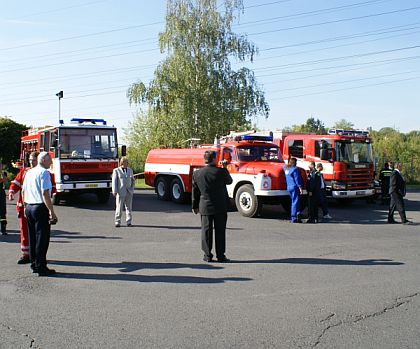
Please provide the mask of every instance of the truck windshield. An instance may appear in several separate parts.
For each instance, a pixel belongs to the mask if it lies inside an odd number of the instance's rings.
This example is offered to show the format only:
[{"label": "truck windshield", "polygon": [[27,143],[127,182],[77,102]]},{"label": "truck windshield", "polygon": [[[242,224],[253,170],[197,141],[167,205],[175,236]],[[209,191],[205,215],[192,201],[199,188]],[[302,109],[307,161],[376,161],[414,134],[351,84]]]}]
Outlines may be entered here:
[{"label": "truck windshield", "polygon": [[277,146],[251,145],[253,146],[243,146],[237,147],[238,160],[246,162],[249,161],[254,161],[277,162],[284,162]]},{"label": "truck windshield", "polygon": [[340,141],[335,143],[335,148],[336,160],[339,161],[357,163],[373,163],[372,150],[371,143],[361,142]]},{"label": "truck windshield", "polygon": [[60,158],[117,158],[116,133],[116,129],[102,129],[72,128],[59,128],[59,140]]}]

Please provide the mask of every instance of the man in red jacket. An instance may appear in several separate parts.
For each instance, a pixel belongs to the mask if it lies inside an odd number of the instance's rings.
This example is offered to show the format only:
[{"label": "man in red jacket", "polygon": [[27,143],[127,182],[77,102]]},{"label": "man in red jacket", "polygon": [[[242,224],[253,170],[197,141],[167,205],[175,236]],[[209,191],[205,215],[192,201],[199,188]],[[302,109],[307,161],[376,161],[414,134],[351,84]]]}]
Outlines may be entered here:
[{"label": "man in red jacket", "polygon": [[25,264],[30,263],[29,254],[29,247],[28,230],[26,218],[24,212],[24,207],[22,199],[21,190],[25,176],[28,170],[36,166],[38,153],[33,151],[29,156],[29,161],[30,167],[23,167],[20,171],[16,177],[11,183],[9,190],[9,200],[13,200],[15,195],[19,192],[19,195],[17,201],[16,210],[18,215],[20,226],[20,239],[22,256],[17,263],[20,264]]}]

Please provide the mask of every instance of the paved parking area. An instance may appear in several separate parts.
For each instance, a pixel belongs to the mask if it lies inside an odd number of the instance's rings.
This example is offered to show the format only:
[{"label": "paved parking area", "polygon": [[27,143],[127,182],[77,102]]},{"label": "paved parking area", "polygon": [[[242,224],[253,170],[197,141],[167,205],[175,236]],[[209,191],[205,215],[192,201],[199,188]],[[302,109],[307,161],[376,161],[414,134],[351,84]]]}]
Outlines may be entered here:
[{"label": "paved parking area", "polygon": [[[15,264],[19,256],[18,224],[12,203],[8,204],[10,235],[0,238],[0,348],[194,348],[201,347],[226,348],[420,348],[420,334],[418,322],[420,315],[420,226],[386,225],[386,206],[359,201],[347,207],[331,203],[332,221],[319,224],[289,224],[286,216],[279,207],[267,207],[260,218],[244,218],[234,211],[229,214],[227,236],[227,256],[233,260],[231,264],[203,263],[200,248],[200,218],[192,214],[188,206],[159,201],[150,189],[135,192],[133,227],[113,228],[113,202],[103,207],[88,196],[56,208],[59,221],[53,233],[48,256],[51,267],[60,272],[56,277],[40,278],[31,274],[28,267]],[[408,193],[406,204],[409,219],[420,223],[420,192]]]}]

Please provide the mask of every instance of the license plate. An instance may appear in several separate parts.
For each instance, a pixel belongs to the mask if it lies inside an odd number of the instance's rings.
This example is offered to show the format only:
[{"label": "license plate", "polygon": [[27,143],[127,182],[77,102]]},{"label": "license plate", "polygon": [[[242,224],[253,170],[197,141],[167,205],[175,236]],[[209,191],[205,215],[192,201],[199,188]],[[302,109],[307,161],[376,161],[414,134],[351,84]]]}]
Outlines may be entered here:
[{"label": "license plate", "polygon": [[98,187],[98,184],[85,184],[85,188],[94,188]]},{"label": "license plate", "polygon": [[363,191],[356,191],[356,195],[365,195],[365,192]]}]

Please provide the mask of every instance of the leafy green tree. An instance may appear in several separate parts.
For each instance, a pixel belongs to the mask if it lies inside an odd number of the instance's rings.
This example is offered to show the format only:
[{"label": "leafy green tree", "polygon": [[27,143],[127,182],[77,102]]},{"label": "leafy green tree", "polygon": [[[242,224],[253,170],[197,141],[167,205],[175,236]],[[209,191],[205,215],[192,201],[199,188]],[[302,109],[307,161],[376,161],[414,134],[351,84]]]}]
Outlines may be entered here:
[{"label": "leafy green tree", "polygon": [[322,121],[318,119],[312,117],[307,119],[305,123],[300,125],[294,125],[289,129],[293,132],[309,133],[322,134],[326,134],[328,130],[324,125]]},{"label": "leafy green tree", "polygon": [[335,123],[333,127],[337,129],[340,129],[353,130],[355,124],[343,118],[341,119]]},{"label": "leafy green tree", "polygon": [[6,116],[0,118],[0,161],[6,165],[6,170],[12,170],[11,162],[19,159],[20,153],[20,143],[21,133],[28,128],[26,125],[21,124],[14,121],[10,118]]},{"label": "leafy green tree", "polygon": [[242,35],[235,34],[232,30],[232,23],[242,9],[242,0],[228,0],[221,2],[214,0],[169,0],[167,4],[166,26],[165,31],[159,34],[160,50],[168,54],[166,59],[155,70],[154,79],[147,85],[142,81],[132,84],[127,93],[130,102],[145,107],[134,120],[126,137],[131,141],[130,147],[149,148],[159,146],[173,147],[182,146],[182,141],[192,137],[200,138],[202,142],[212,142],[216,135],[226,134],[231,130],[247,130],[258,116],[268,117],[269,108],[263,93],[258,86],[253,71],[244,67],[234,70],[232,66],[233,59],[238,63],[248,60],[252,62],[258,49]]}]

